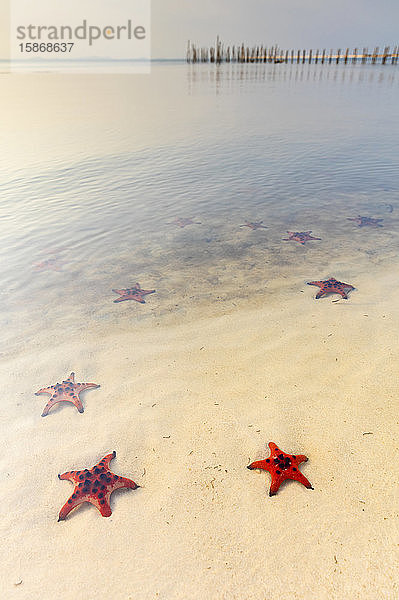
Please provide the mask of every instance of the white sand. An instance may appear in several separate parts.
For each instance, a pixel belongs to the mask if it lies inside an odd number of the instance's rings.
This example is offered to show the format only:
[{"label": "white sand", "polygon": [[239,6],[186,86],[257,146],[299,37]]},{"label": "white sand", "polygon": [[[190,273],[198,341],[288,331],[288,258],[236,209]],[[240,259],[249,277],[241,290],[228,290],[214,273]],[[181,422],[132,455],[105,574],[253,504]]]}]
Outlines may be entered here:
[{"label": "white sand", "polygon": [[[155,294],[146,306],[123,304],[131,316],[131,329],[99,338],[91,332],[55,341],[56,348],[40,346],[2,364],[1,457],[1,534],[3,546],[0,598],[80,600],[192,600],[393,599],[399,596],[398,575],[398,322],[397,269],[361,272],[349,300],[332,303],[336,296],[314,301],[315,288],[285,289],[254,306],[241,303],[232,312],[164,325],[134,320],[134,315],[157,305]],[[74,510],[64,522],[57,523],[58,512],[72,491],[71,483],[57,480],[58,472],[90,467],[112,449],[118,453],[111,470],[135,480],[142,489],[114,492],[111,518],[104,518],[88,503]],[[302,469],[316,489],[308,490],[296,482],[286,482],[274,498],[268,498],[269,474],[245,469],[249,462],[265,457],[267,442],[274,441],[285,451],[309,456]],[[45,418],[39,417],[47,398],[33,396],[37,388],[57,382],[74,370],[78,381],[94,381],[102,388],[83,393],[84,415],[79,414],[72,405],[60,404]],[[333,271],[344,279],[345,272]]]}]

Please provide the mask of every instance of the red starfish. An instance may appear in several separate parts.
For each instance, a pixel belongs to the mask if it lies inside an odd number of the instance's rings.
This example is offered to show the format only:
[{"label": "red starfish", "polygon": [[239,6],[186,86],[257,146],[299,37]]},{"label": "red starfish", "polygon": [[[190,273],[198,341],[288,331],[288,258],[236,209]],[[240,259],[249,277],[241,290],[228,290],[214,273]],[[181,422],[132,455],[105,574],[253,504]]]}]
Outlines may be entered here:
[{"label": "red starfish", "polygon": [[50,270],[59,271],[63,270],[61,268],[62,264],[57,257],[54,258],[50,258],[41,262],[32,264],[35,271]]},{"label": "red starfish", "polygon": [[310,235],[313,232],[310,230],[311,231],[301,232],[297,232],[287,231],[288,235],[289,233],[289,238],[283,238],[284,241],[289,241],[291,240],[296,241],[303,245],[304,245],[306,241],[313,240],[321,240],[321,238],[317,238]]},{"label": "red starfish", "polygon": [[169,224],[175,224],[179,226],[181,228],[183,228],[188,225],[193,224],[201,224],[201,222],[196,222],[191,219],[191,218],[177,218],[172,222]]},{"label": "red starfish", "polygon": [[101,513],[102,517],[109,517],[112,513],[109,502],[112,492],[120,488],[126,488],[135,489],[141,487],[132,480],[116,475],[109,470],[109,464],[112,459],[116,457],[116,451],[107,455],[90,470],[86,469],[81,471],[72,471],[57,475],[59,479],[71,481],[75,486],[74,490],[71,496],[64,505],[60,511],[58,521],[63,521],[72,509],[84,502],[89,502],[95,506]]},{"label": "red starfish", "polygon": [[89,388],[97,388],[101,386],[93,383],[75,383],[73,371],[68,378],[60,384],[60,383],[49,387],[40,389],[35,395],[45,394],[49,394],[51,397],[49,401],[43,410],[42,417],[46,416],[54,405],[60,402],[69,402],[75,405],[80,413],[85,412],[79,396],[81,392]]},{"label": "red starfish", "polygon": [[140,303],[145,303],[143,296],[150,294],[155,293],[155,290],[144,290],[140,288],[140,284],[136,283],[132,288],[124,289],[113,289],[112,291],[120,295],[120,297],[113,301],[116,303],[121,302],[127,300],[134,300]]},{"label": "red starfish", "polygon": [[263,224],[262,226],[263,221],[257,222],[250,222],[246,221],[245,224],[239,226],[242,227],[248,227],[253,230],[255,230],[261,228],[266,228]]},{"label": "red starfish", "polygon": [[299,464],[308,460],[307,456],[301,455],[292,455],[282,452],[275,443],[269,441],[269,446],[271,453],[267,459],[251,463],[247,468],[251,470],[256,469],[266,470],[270,473],[272,478],[271,485],[269,492],[269,497],[276,494],[282,482],[287,479],[291,479],[299,482],[309,489],[314,489],[308,480],[299,470]]},{"label": "red starfish", "polygon": [[368,226],[378,227],[382,227],[384,226],[380,223],[384,220],[382,219],[377,219],[369,217],[359,215],[358,217],[354,218],[349,218],[347,219],[357,223],[359,227]]},{"label": "red starfish", "polygon": [[332,293],[337,293],[341,295],[343,299],[348,299],[347,293],[345,291],[345,287],[350,291],[356,288],[350,284],[347,284],[339,281],[334,278],[329,279],[324,281],[314,281],[308,282],[308,285],[314,285],[320,287],[319,291],[316,295],[316,300],[327,294]]}]

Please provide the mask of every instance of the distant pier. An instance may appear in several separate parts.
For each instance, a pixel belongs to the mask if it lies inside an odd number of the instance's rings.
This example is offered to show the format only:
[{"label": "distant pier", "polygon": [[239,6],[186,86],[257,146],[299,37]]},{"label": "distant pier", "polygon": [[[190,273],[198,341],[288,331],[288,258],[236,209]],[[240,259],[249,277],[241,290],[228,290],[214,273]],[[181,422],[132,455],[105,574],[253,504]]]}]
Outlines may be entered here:
[{"label": "distant pier", "polygon": [[394,46],[391,51],[390,46],[376,47],[371,51],[366,47],[352,49],[348,48],[334,50],[318,49],[314,50],[298,49],[282,50],[276,45],[269,47],[263,45],[250,47],[243,45],[226,45],[217,37],[215,45],[210,47],[202,47],[188,42],[186,59],[188,63],[260,63],[333,64],[393,64],[397,65],[399,54],[399,46]]}]

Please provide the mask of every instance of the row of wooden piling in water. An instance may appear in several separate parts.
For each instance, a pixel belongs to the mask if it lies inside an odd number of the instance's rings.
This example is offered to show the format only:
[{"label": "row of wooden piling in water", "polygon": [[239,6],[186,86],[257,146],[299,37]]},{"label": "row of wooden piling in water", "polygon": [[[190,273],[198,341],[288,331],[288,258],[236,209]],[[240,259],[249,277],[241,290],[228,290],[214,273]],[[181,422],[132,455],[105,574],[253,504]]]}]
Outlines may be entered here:
[{"label": "row of wooden piling in water", "polygon": [[354,64],[358,63],[365,64],[397,64],[399,55],[399,46],[394,46],[391,52],[390,46],[386,46],[382,49],[376,47],[371,51],[366,47],[359,49],[355,47],[352,51],[348,48],[335,50],[310,50],[300,49],[282,50],[276,45],[269,47],[263,45],[250,47],[243,45],[224,45],[218,37],[215,45],[210,47],[199,47],[189,41],[187,48],[187,63],[263,63],[330,64]]}]

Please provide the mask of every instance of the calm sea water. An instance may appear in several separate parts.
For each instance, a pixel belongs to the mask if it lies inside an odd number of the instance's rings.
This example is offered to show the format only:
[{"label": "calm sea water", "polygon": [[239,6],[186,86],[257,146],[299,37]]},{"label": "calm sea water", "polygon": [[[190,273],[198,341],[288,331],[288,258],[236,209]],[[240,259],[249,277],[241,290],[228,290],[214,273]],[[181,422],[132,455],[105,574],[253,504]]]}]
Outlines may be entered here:
[{"label": "calm sea water", "polygon": [[[281,293],[286,285],[331,275],[333,266],[345,265],[341,276],[372,265],[396,255],[396,220],[399,207],[398,155],[399,121],[397,106],[399,72],[396,66],[220,65],[154,64],[151,76],[1,75],[0,120],[3,150],[0,168],[0,249],[1,263],[0,318],[3,356],[34,344],[41,337],[77,333],[83,325],[103,331],[134,319],[162,319],[168,315],[189,316],[194,307],[217,310],[245,301],[268,301],[270,282],[281,280]],[[138,281],[144,288],[157,290],[144,307],[132,302],[117,305],[111,288],[126,288]],[[323,242],[309,242],[305,247],[283,241],[287,230],[310,231]],[[365,231],[346,219],[360,214],[384,219],[384,228]],[[263,221],[266,228],[254,231],[239,226],[248,221]],[[179,217],[201,222],[180,229],[173,221]]]}]

